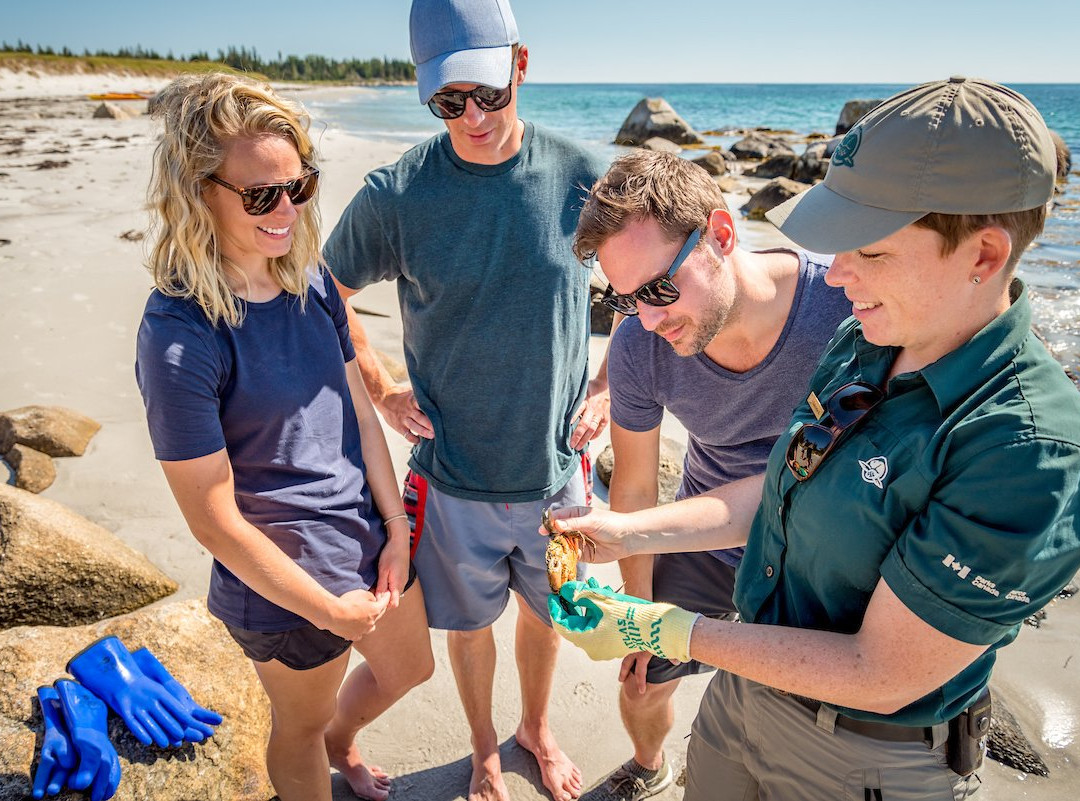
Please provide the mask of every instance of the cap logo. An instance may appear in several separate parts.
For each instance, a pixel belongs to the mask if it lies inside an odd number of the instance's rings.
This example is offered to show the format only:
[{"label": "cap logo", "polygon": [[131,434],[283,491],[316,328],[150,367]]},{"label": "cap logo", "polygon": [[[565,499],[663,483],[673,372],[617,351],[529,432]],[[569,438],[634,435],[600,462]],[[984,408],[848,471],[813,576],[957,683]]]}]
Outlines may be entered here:
[{"label": "cap logo", "polygon": [[831,164],[850,167],[854,168],[854,157],[861,144],[861,126],[856,126],[851,129],[836,148],[831,159]]}]

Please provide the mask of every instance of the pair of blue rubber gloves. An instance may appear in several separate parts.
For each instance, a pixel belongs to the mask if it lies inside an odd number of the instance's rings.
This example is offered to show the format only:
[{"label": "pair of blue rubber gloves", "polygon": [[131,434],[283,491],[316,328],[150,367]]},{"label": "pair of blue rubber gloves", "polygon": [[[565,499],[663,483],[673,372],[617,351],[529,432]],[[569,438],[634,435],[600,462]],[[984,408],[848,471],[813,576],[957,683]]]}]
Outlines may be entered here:
[{"label": "pair of blue rubber gloves", "polygon": [[103,637],[69,661],[67,669],[78,681],[62,679],[37,691],[45,723],[40,762],[34,777],[32,792],[34,798],[58,794],[65,786],[74,790],[90,789],[92,801],[104,801],[114,794],[120,781],[121,771],[116,751],[107,735],[108,707],[118,713],[137,740],[146,745],[178,746],[185,742],[201,742],[213,734],[213,727],[221,723],[222,716],[197,704],[189,693],[145,647],[130,653],[117,637]]}]

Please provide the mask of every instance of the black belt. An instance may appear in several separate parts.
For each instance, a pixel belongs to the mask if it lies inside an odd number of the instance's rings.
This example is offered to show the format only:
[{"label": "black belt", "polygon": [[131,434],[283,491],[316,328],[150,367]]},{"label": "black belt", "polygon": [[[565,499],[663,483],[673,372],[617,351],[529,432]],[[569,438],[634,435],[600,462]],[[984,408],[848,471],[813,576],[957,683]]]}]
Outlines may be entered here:
[{"label": "black belt", "polygon": [[[902,725],[856,719],[837,713],[835,726],[869,738],[892,742],[922,742],[933,744],[933,728]],[[824,702],[779,690],[774,690],[780,695],[789,697],[816,714],[823,705]]]}]

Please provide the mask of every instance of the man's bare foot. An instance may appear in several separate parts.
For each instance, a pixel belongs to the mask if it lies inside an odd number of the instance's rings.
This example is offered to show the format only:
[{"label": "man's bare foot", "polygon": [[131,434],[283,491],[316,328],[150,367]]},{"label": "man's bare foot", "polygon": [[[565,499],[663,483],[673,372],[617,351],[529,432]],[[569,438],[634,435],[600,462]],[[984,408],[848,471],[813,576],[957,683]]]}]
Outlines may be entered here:
[{"label": "man's bare foot", "polygon": [[510,797],[501,772],[501,763],[498,750],[483,756],[473,753],[472,760],[473,770],[470,782],[468,801],[510,801]]},{"label": "man's bare foot", "polygon": [[518,726],[515,737],[519,745],[533,753],[539,766],[543,783],[556,801],[570,801],[579,797],[582,791],[582,776],[580,770],[559,747],[549,729],[545,728],[535,734],[527,734],[522,725]]},{"label": "man's bare foot", "polygon": [[386,801],[389,797],[391,781],[388,775],[378,766],[369,766],[365,764],[358,747],[353,743],[344,751],[327,748],[330,765],[341,773],[347,780],[354,794],[360,798],[372,801]]}]

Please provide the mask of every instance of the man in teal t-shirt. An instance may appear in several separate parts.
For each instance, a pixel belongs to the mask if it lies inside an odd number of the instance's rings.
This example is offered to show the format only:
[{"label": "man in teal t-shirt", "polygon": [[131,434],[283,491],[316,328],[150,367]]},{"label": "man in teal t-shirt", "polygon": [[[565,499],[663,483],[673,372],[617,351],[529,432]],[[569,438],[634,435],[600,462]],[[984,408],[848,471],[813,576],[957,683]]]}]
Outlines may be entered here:
[{"label": "man in teal t-shirt", "polygon": [[409,28],[421,99],[448,129],[406,153],[397,163],[371,172],[324,246],[324,256],[345,297],[378,280],[396,280],[404,330],[404,350],[412,387],[397,387],[378,365],[360,328],[354,326],[353,337],[369,392],[386,421],[414,444],[405,494],[414,529],[414,560],[432,627],[448,630],[448,652],[470,725],[474,752],[470,799],[508,801],[490,705],[496,658],[491,625],[503,613],[512,589],[518,596],[517,648],[522,695],[522,720],[516,741],[536,755],[544,782],[556,800],[576,798],[581,793],[581,772],[558,747],[546,720],[559,639],[549,626],[543,540],[534,536],[543,507],[588,503],[587,442],[606,426],[608,401],[605,372],[588,381],[589,271],[574,258],[571,243],[583,197],[605,166],[573,142],[517,118],[517,89],[525,78],[529,50],[519,43],[513,15],[506,0],[415,0]]}]

